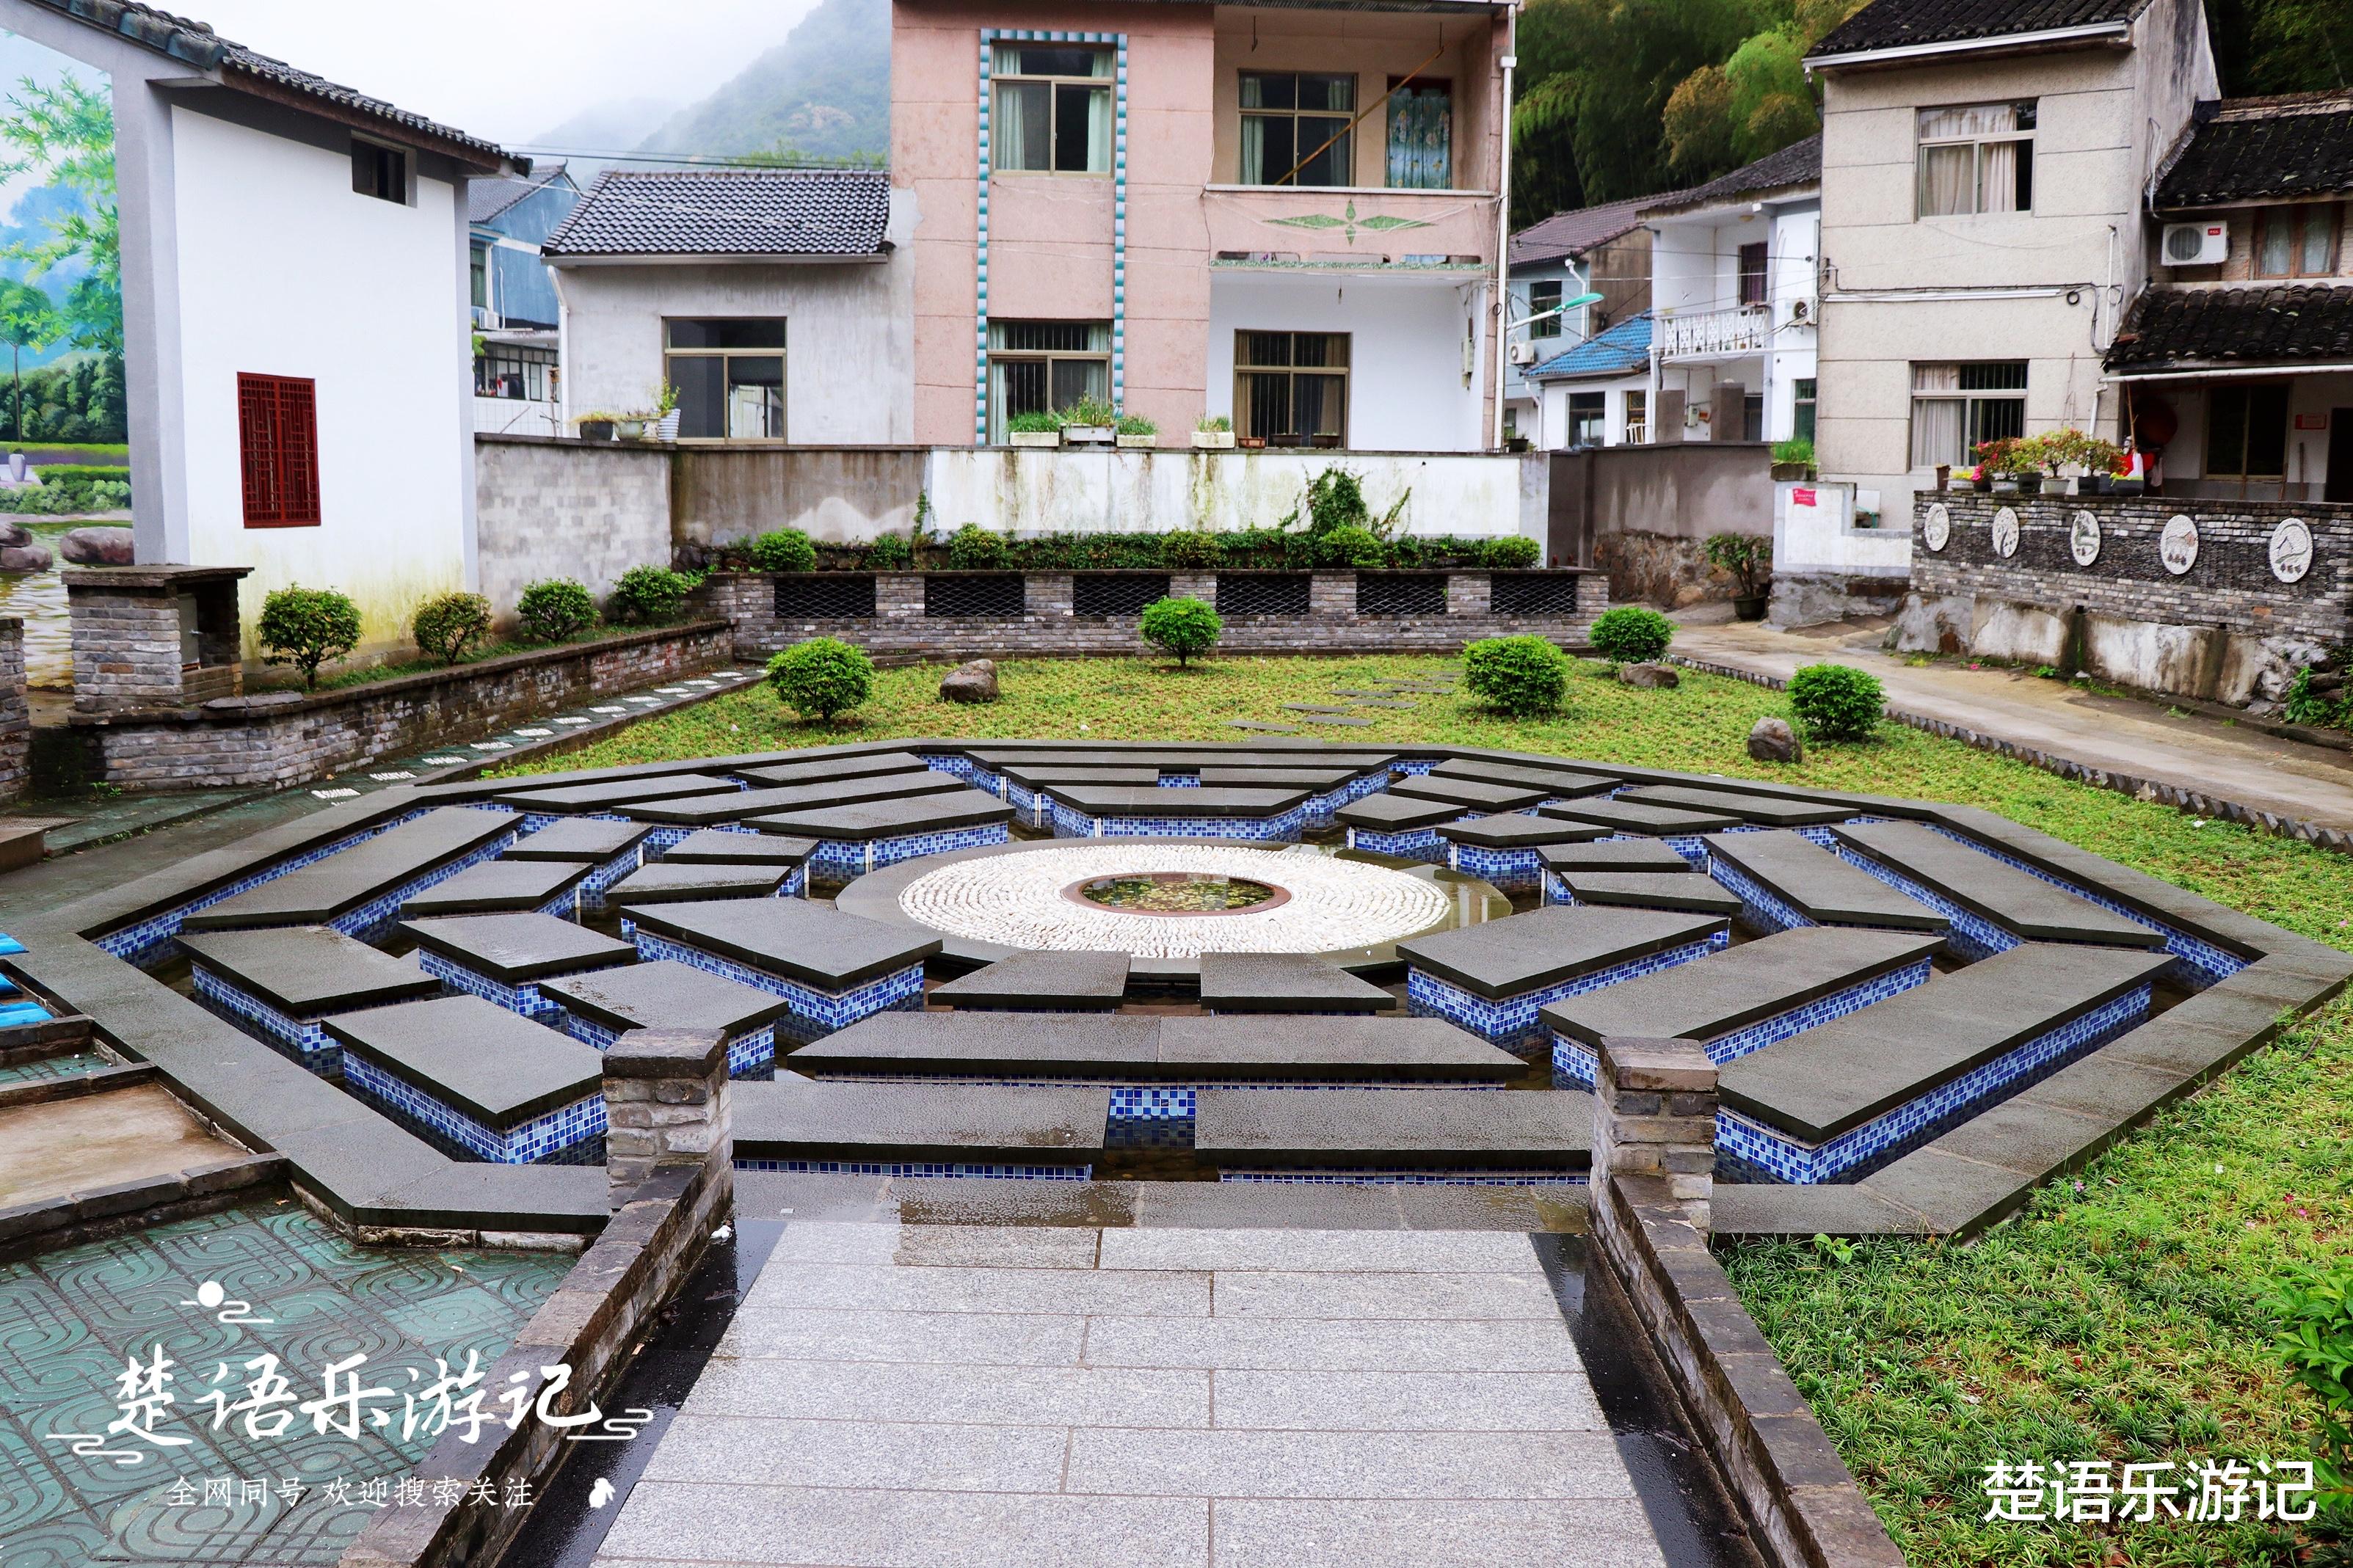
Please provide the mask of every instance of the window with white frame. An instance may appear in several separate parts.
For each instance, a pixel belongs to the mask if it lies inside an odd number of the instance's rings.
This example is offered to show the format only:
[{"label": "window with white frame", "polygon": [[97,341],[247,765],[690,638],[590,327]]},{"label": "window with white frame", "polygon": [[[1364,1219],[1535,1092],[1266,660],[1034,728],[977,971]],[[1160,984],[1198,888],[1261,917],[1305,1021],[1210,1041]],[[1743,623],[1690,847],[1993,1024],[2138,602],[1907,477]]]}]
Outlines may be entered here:
[{"label": "window with white frame", "polygon": [[1570,393],[1567,401],[1567,444],[1570,448],[1603,446],[1606,441],[1606,393],[1599,391]]},{"label": "window with white frame", "polygon": [[1346,74],[1241,71],[1240,78],[1240,184],[1253,185],[1341,186],[1353,184],[1353,136],[1350,123],[1356,109],[1356,77]]},{"label": "window with white frame", "polygon": [[2028,368],[2026,362],[1981,362],[1972,363],[1914,364],[1910,457],[1913,468],[1969,465],[1980,443],[2023,435]]},{"label": "window with white frame", "polygon": [[999,445],[1006,441],[1013,419],[1023,415],[1067,409],[1083,401],[1108,402],[1110,384],[1110,326],[1103,321],[992,321],[989,324],[988,402],[989,440]]},{"label": "window with white frame", "polygon": [[1926,217],[2031,211],[2033,203],[2033,155],[2038,105],[2032,100],[1919,110],[1916,116],[1917,216]]},{"label": "window with white frame", "polygon": [[1055,44],[997,44],[991,61],[993,93],[989,135],[992,171],[1105,174],[1112,167],[1113,53],[1107,47]]},{"label": "window with white frame", "polygon": [[666,323],[665,374],[677,400],[680,437],[691,440],[782,439],[786,433],[786,321],[781,318],[669,320]]},{"label": "window with white frame", "polygon": [[1562,335],[1562,318],[1557,312],[1564,298],[1564,283],[1560,280],[1545,280],[1530,283],[1526,314],[1534,318],[1529,326],[1530,336],[1535,339],[1553,339]]},{"label": "window with white frame", "polygon": [[1649,427],[1647,416],[1647,389],[1630,389],[1623,394],[1625,427],[1624,441],[1630,444],[1643,444],[1649,440]]}]

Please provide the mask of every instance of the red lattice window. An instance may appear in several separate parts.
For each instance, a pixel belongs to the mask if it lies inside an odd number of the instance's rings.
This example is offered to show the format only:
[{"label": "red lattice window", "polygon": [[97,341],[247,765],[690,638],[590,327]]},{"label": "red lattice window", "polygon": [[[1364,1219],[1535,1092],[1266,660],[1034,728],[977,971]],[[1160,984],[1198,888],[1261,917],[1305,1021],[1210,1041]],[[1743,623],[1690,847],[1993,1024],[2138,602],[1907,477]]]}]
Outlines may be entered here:
[{"label": "red lattice window", "polygon": [[243,511],[245,527],[315,526],[321,524],[315,382],[309,378],[240,374],[237,379]]}]

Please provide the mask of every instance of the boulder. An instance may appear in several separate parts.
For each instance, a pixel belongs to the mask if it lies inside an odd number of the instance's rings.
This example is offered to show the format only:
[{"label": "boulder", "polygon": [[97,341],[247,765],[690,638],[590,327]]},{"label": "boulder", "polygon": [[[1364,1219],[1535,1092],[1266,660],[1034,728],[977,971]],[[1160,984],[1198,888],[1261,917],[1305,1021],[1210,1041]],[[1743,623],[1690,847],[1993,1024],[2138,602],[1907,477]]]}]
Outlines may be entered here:
[{"label": "boulder", "polygon": [[1642,689],[1674,689],[1680,685],[1679,671],[1668,665],[1652,661],[1622,665],[1618,668],[1617,679],[1620,683]]},{"label": "boulder", "polygon": [[64,535],[60,548],[65,560],[73,564],[92,566],[130,565],[134,563],[133,530],[121,526],[90,526],[73,529]]},{"label": "boulder", "polygon": [[0,547],[23,547],[32,543],[33,536],[28,527],[21,521],[0,519]]},{"label": "boulder", "polygon": [[1920,652],[1952,655],[1970,650],[1976,626],[1975,601],[1971,596],[1956,595],[1933,597],[1915,593],[1908,594],[1883,638],[1883,647],[1890,652]]},{"label": "boulder", "polygon": [[996,702],[1000,695],[994,661],[985,658],[969,661],[958,667],[942,680],[939,689],[941,700],[976,705]]},{"label": "boulder", "polygon": [[53,560],[50,550],[39,544],[0,546],[0,571],[38,572],[48,570]]},{"label": "boulder", "polygon": [[1768,716],[1759,719],[1749,733],[1746,745],[1751,759],[1761,762],[1795,763],[1803,762],[1802,743],[1791,726],[1785,719]]}]

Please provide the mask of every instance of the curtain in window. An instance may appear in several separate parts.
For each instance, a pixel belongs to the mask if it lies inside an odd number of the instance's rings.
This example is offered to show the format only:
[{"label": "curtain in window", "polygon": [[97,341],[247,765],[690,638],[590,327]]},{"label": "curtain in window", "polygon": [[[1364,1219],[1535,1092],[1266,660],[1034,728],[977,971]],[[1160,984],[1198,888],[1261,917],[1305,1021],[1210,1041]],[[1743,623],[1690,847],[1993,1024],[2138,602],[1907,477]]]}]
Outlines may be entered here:
[{"label": "curtain in window", "polygon": [[1979,172],[1979,199],[1977,210],[1989,214],[2018,211],[2020,142],[1987,142],[1979,148],[1982,160]]},{"label": "curtain in window", "polygon": [[1914,401],[1911,467],[1932,468],[1940,464],[1958,465],[1967,461],[1963,437],[1966,403],[1957,399],[1923,399]]},{"label": "curtain in window", "polygon": [[[2015,142],[1921,146],[1919,152],[1919,210],[1921,216],[2018,211],[2019,146]],[[1963,137],[1981,138],[2016,132],[2020,128],[2017,104],[2002,103],[1922,110],[1917,114],[1917,138],[1923,143]]]},{"label": "curtain in window", "polygon": [[1044,84],[1005,82],[997,85],[990,131],[993,168],[1008,170],[1039,170],[1047,167],[1049,89]]},{"label": "curtain in window", "polygon": [[1111,92],[1106,89],[1094,89],[1089,92],[1087,167],[1090,173],[1106,173],[1110,171],[1113,142],[1113,109]]},{"label": "curtain in window", "polygon": [[2306,207],[2302,215],[2302,236],[2300,273],[2306,277],[2326,275],[2333,269],[2334,232],[2337,220],[2337,207],[2331,205]]},{"label": "curtain in window", "polygon": [[1965,215],[1974,211],[1975,146],[1968,144],[1922,147],[1920,151],[1919,188],[1919,214],[1924,216]]},{"label": "curtain in window", "polygon": [[[1266,168],[1266,135],[1269,121],[1263,116],[1244,115],[1240,121],[1240,184],[1258,184],[1266,183],[1270,173]],[[1245,100],[1251,95],[1245,91]]]},{"label": "curtain in window", "polygon": [[1387,184],[1392,188],[1442,189],[1451,187],[1451,90],[1446,86],[1405,86],[1395,90],[1389,98]]}]

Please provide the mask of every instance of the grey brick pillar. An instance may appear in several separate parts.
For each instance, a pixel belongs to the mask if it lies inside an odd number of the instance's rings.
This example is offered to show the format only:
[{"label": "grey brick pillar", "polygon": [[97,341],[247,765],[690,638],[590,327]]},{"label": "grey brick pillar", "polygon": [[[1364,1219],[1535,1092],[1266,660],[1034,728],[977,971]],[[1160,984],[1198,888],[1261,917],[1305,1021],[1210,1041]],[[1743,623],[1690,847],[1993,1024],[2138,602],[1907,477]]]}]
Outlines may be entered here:
[{"label": "grey brick pillar", "polygon": [[[646,1183],[663,1173],[703,1172],[732,1193],[732,1130],[725,1037],[714,1031],[638,1030],[623,1034],[605,1054],[603,1089],[609,1123],[607,1136],[609,1208],[618,1212]],[[730,1205],[723,1197],[713,1212],[723,1212]]]},{"label": "grey brick pillar", "polygon": [[21,617],[0,618],[0,805],[13,803],[26,795],[29,778],[28,762],[31,733]]},{"label": "grey brick pillar", "polygon": [[1592,1170],[1596,1185],[1614,1176],[1652,1176],[1660,1179],[1702,1236],[1709,1233],[1719,1071],[1697,1043],[1686,1040],[1615,1037],[1602,1038],[1598,1048]]},{"label": "grey brick pillar", "polygon": [[1592,571],[1580,575],[1575,585],[1577,615],[1581,617],[1598,616],[1609,608],[1609,580],[1606,573]]}]

